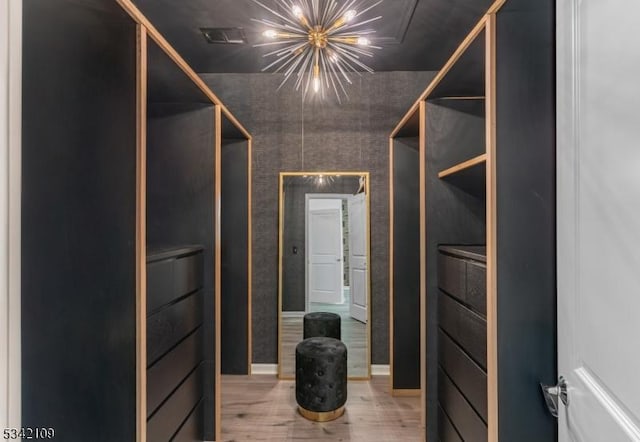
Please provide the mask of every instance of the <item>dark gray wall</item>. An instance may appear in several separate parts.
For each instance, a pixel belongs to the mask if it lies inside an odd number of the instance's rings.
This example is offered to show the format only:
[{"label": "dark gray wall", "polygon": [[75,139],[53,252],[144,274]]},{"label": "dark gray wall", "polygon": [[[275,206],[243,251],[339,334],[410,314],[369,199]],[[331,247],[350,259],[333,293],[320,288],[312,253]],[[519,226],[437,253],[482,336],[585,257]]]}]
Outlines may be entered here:
[{"label": "dark gray wall", "polygon": [[[284,206],[283,251],[282,257],[283,273],[282,307],[283,311],[305,311],[305,264],[306,260],[305,221],[305,195],[321,193],[330,194],[353,194],[359,189],[359,180],[358,176],[346,177],[336,177],[333,182],[319,185],[314,182],[299,176],[285,177],[284,188],[285,197]],[[293,252],[293,247],[297,247],[296,253]]]},{"label": "dark gray wall", "polygon": [[134,24],[115,2],[48,1],[24,1],[23,20],[22,222],[21,365],[22,421],[25,427],[53,427],[57,441],[134,441],[136,432],[136,277],[135,271],[136,207],[136,32]]},{"label": "dark gray wall", "polygon": [[538,383],[555,384],[557,377],[556,261],[555,110],[555,2],[551,0],[531,2],[524,0],[510,0],[497,15],[497,67],[497,140],[497,211],[498,229],[497,248],[498,386],[499,439],[503,441],[538,442],[558,440],[556,420],[550,416],[541,398]]},{"label": "dark gray wall", "polygon": [[247,128],[254,137],[253,152],[253,363],[277,363],[278,175],[280,171],[367,171],[371,172],[372,326],[372,364],[388,364],[388,138],[391,131],[434,76],[435,72],[382,72],[355,78],[349,89],[350,101],[339,105],[332,102],[318,103],[302,103],[301,95],[290,85],[285,85],[280,91],[276,90],[283,76],[277,74],[202,74],[203,79]]}]

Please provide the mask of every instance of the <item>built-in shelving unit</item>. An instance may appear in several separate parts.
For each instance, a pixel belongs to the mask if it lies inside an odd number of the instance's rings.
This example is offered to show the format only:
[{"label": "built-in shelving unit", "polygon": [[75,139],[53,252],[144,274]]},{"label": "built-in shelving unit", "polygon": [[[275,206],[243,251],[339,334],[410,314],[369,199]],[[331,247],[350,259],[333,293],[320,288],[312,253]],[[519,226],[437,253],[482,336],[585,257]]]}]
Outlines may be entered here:
[{"label": "built-in shelving unit", "polygon": [[[497,1],[463,42],[393,131],[390,138],[391,248],[390,271],[392,303],[399,295],[397,278],[406,278],[405,261],[399,260],[396,245],[402,244],[402,253],[409,253],[399,236],[405,235],[397,220],[415,216],[415,209],[392,203],[408,199],[400,194],[410,187],[410,183],[397,184],[407,175],[419,185],[419,253],[410,255],[419,262],[421,325],[421,354],[427,440],[484,440],[555,441],[555,426],[552,418],[546,414],[536,378],[555,383],[555,212],[554,173],[553,2],[544,0],[532,7],[523,0]],[[396,154],[407,141],[418,150],[419,178],[407,174],[394,164]],[[404,312],[391,308],[391,324],[405,321]],[[392,355],[391,364],[400,361]]]},{"label": "built-in shelving unit", "polygon": [[471,159],[458,164],[442,171],[438,173],[438,178],[442,179],[462,189],[471,194],[482,196],[485,191],[484,185],[486,181],[486,160],[487,154],[485,153]]},{"label": "built-in shelving unit", "polygon": [[[249,133],[130,0],[53,0],[24,3],[24,25],[23,246],[23,422],[32,426],[52,426],[60,437],[94,434],[100,440],[220,440],[221,298],[225,282],[235,277],[240,283],[228,289],[246,304],[244,364],[250,359],[250,236],[251,137]],[[238,230],[232,258],[222,254],[224,209],[234,214]],[[223,165],[223,150],[232,145],[242,152],[241,158]],[[242,207],[220,204],[225,185]],[[173,264],[158,273],[158,265],[173,260]],[[222,269],[231,266],[232,277]]]}]

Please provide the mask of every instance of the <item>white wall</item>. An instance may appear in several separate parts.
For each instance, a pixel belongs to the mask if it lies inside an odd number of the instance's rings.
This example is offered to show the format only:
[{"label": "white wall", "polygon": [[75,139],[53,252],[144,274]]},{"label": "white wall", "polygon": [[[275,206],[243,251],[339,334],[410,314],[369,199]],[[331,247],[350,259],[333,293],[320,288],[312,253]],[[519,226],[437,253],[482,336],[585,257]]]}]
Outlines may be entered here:
[{"label": "white wall", "polygon": [[0,428],[19,427],[21,419],[20,332],[20,209],[21,133],[21,78],[22,0],[9,0],[0,2]]}]

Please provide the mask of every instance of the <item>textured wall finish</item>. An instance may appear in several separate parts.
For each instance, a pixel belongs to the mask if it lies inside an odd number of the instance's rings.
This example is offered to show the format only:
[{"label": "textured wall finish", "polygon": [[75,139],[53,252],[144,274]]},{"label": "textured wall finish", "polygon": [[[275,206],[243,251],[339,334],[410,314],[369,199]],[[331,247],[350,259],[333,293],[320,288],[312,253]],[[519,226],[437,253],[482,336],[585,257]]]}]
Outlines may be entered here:
[{"label": "textured wall finish", "polygon": [[388,139],[390,132],[434,76],[436,72],[381,72],[356,78],[349,88],[350,101],[342,104],[302,102],[300,93],[295,91],[289,83],[279,91],[275,91],[283,77],[278,74],[202,74],[203,79],[253,135],[253,363],[277,363],[278,175],[282,171],[369,171],[371,175],[371,188],[372,364],[388,364],[388,253]]}]

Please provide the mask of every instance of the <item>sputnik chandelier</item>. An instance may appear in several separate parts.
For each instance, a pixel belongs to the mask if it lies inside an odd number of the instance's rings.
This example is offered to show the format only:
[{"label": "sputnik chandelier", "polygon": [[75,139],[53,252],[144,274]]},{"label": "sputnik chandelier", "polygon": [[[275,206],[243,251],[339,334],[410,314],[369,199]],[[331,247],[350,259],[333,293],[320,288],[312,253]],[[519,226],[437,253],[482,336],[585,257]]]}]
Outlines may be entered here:
[{"label": "sputnik chandelier", "polygon": [[351,74],[361,75],[362,70],[372,74],[373,70],[362,61],[362,57],[373,57],[372,49],[382,49],[371,44],[370,36],[376,31],[371,29],[362,29],[362,26],[380,20],[381,16],[361,20],[357,19],[384,1],[381,0],[371,4],[371,0],[276,0],[276,9],[269,7],[258,0],[252,0],[277,18],[276,20],[262,19],[252,19],[266,27],[263,36],[271,41],[254,45],[255,47],[274,46],[279,48],[263,56],[277,58],[261,71],[284,72],[284,78],[278,90],[291,78],[295,77],[295,89],[302,91],[305,98],[310,91],[324,98],[332,90],[340,103],[342,96],[349,98],[344,84],[352,84]]}]

